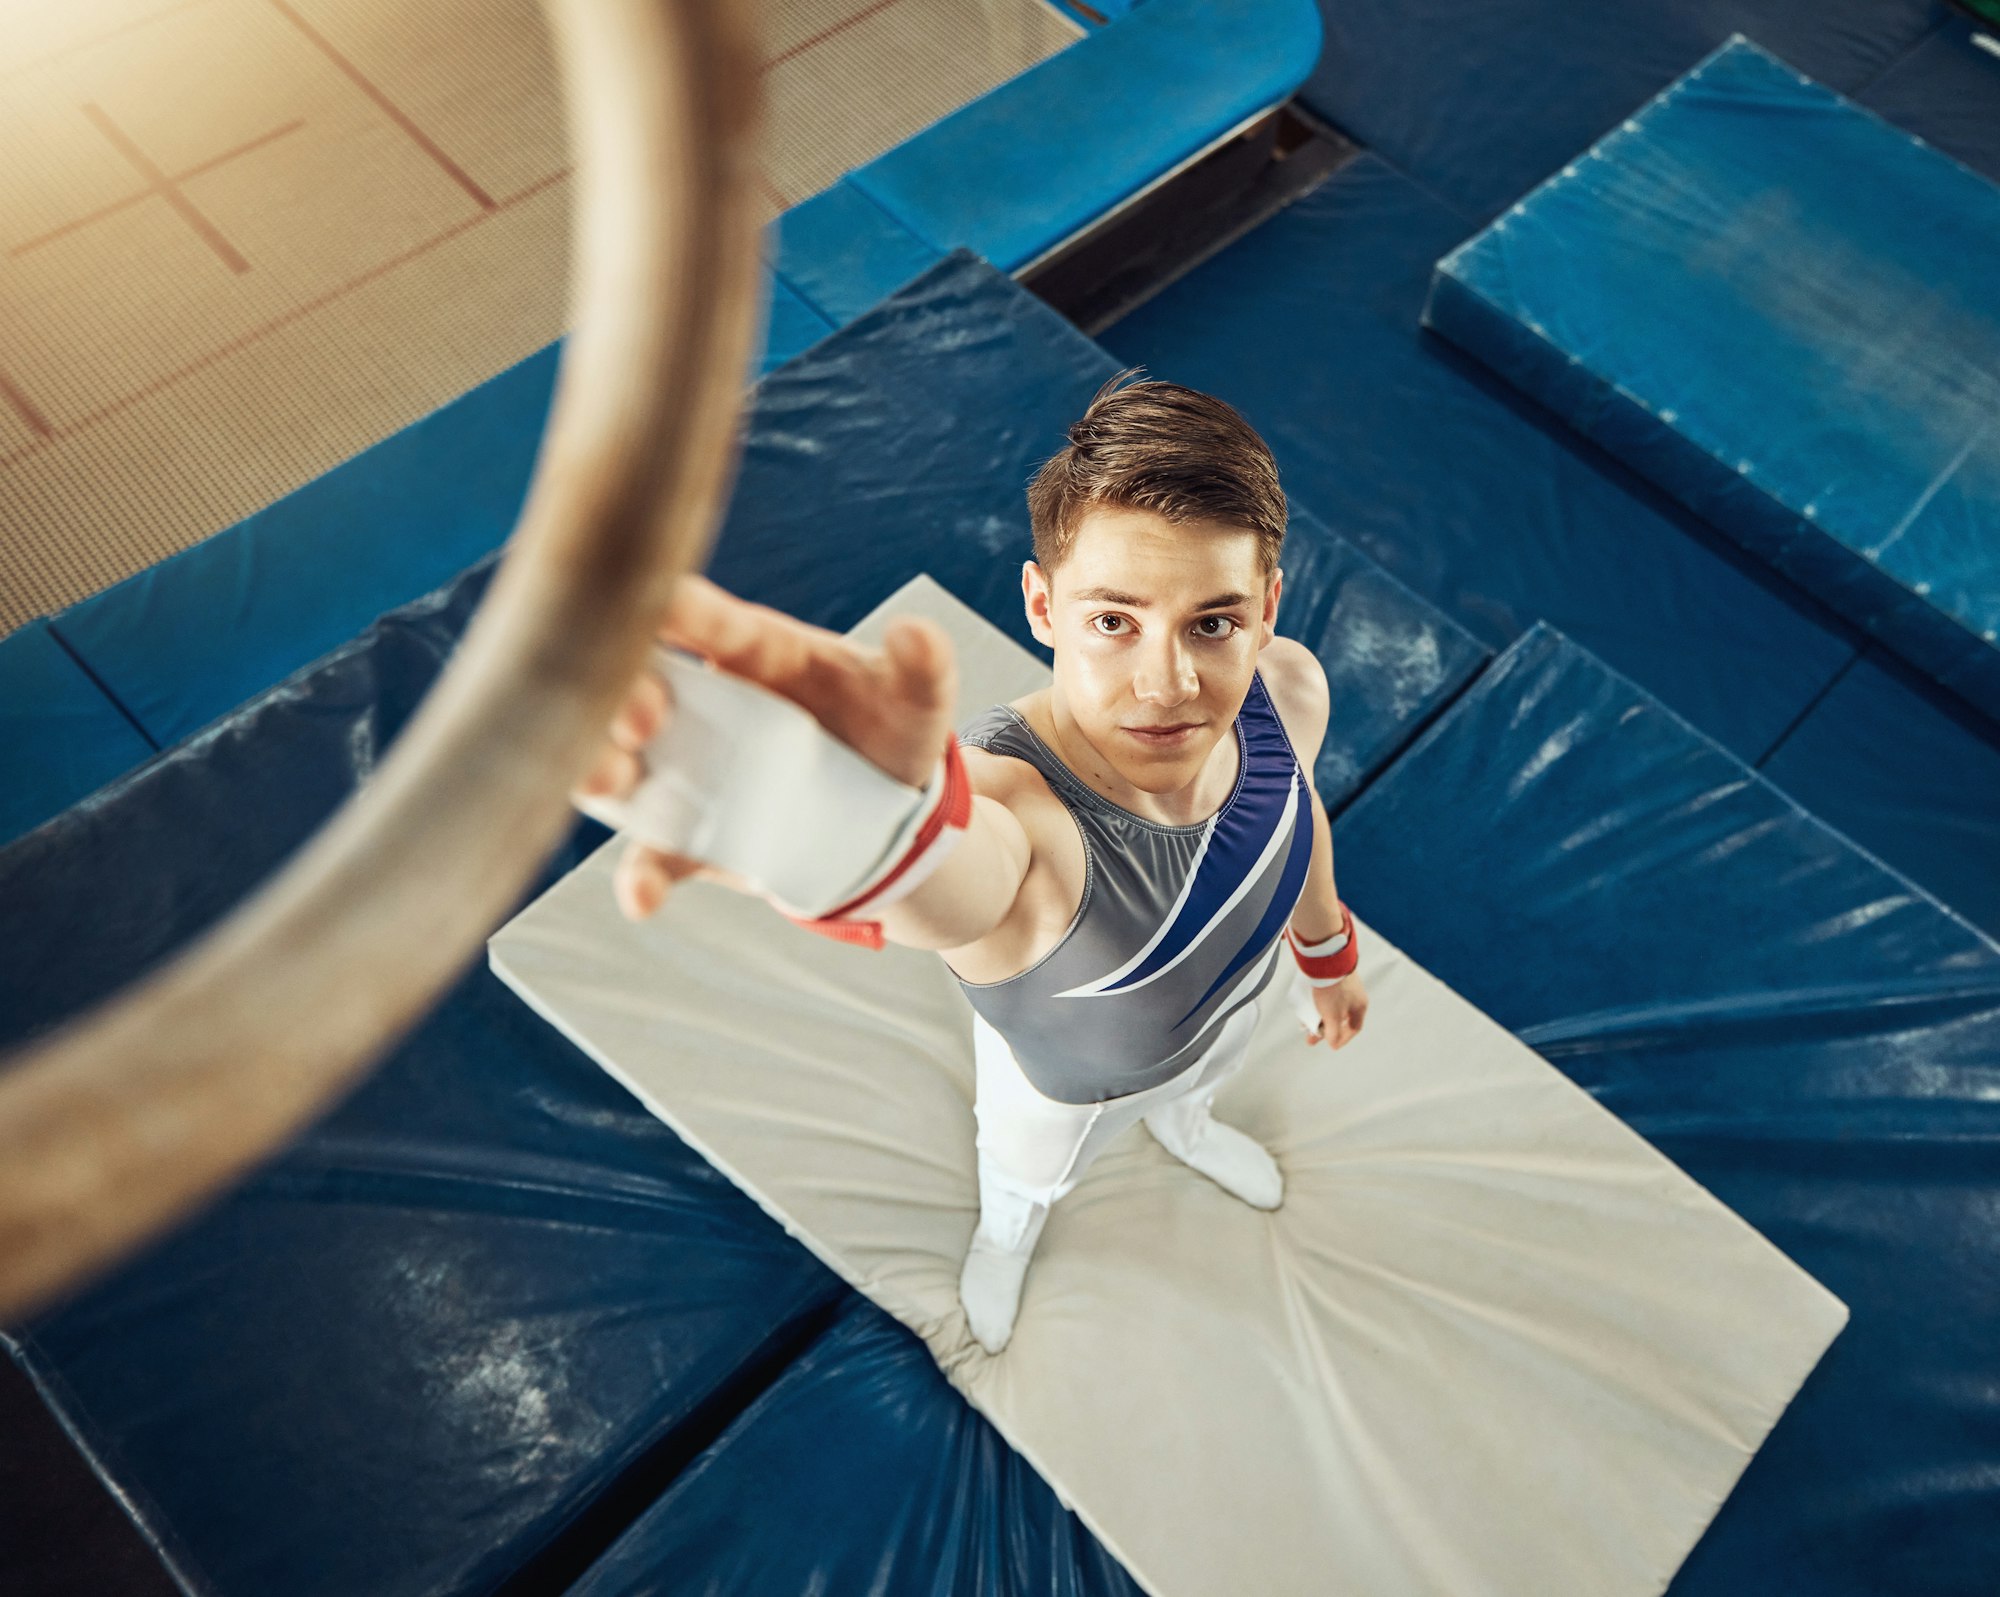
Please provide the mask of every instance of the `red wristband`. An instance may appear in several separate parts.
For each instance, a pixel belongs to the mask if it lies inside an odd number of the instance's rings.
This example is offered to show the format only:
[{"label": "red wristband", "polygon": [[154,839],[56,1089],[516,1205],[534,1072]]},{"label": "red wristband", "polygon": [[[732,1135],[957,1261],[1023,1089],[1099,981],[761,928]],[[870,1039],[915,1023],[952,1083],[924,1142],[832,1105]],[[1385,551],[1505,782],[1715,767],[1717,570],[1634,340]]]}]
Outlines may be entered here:
[{"label": "red wristband", "polygon": [[1299,966],[1309,983],[1315,986],[1333,985],[1355,970],[1358,963],[1358,944],[1354,931],[1351,913],[1341,902],[1342,930],[1319,944],[1303,945],[1288,925],[1284,934]]},{"label": "red wristband", "polygon": [[955,734],[948,734],[943,760],[944,780],[939,800],[902,856],[886,871],[852,899],[817,918],[786,917],[803,928],[833,940],[879,950],[886,945],[880,921],[853,919],[855,913],[871,905],[886,907],[914,889],[941,863],[955,841],[946,834],[969,827],[974,798]]}]

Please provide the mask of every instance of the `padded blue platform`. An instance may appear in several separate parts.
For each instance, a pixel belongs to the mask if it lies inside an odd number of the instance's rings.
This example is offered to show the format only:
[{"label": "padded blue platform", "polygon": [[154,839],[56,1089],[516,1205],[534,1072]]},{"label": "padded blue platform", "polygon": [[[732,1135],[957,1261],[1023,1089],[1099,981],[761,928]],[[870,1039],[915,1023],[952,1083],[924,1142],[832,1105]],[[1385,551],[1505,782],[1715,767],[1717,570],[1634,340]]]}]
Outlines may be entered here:
[{"label": "padded blue platform", "polygon": [[2000,716],[2000,303],[2000,189],[1737,39],[1439,264],[1424,321],[1972,703]]},{"label": "padded blue platform", "polygon": [[849,180],[920,237],[941,247],[966,246],[1009,272],[1020,268],[1253,116],[1286,99],[1310,73],[1319,54],[1322,28],[1312,0],[1149,0],[852,173]]},{"label": "padded blue platform", "polygon": [[1738,548],[1417,325],[1433,262],[1472,231],[1454,213],[1372,157],[1363,157],[1099,335],[1115,356],[1218,394],[1240,407],[1274,446],[1290,492],[1354,544],[1491,646],[1503,646],[1538,619],[1547,619],[1750,761],[1762,756],[1852,654],[1850,638],[1823,625],[1827,614]]},{"label": "padded blue platform", "polygon": [[[28,1332],[25,1359],[60,1413],[173,1561],[205,1592],[472,1593],[511,1579],[545,1587],[595,1553],[659,1488],[693,1435],[705,1440],[839,1296],[833,1277],[480,968],[356,1097],[221,1205]],[[921,568],[1023,637],[1017,566],[1028,551],[1023,484],[1114,365],[1101,350],[1004,276],[962,251],[778,373],[760,389],[715,570],[743,592],[843,627]],[[457,638],[489,573],[484,564],[0,855],[0,1049],[107,994],[198,932],[298,844],[374,764]],[[1342,707],[1320,769],[1340,798],[1373,773],[1479,668],[1481,646],[1301,513],[1287,549],[1287,620],[1323,650]],[[550,871],[566,869],[602,831],[585,822]]]},{"label": "padded blue platform", "polygon": [[1301,99],[1474,223],[1489,218],[1621,120],[1737,31],[1748,35],[1842,93],[1859,91],[1948,17],[1943,0],[1650,0],[1644,5],[1581,4],[1564,0],[1322,0],[1326,47]]},{"label": "padded blue platform", "polygon": [[[1992,1105],[2000,1047],[2000,948],[1854,849],[1660,705],[1545,626],[1531,629],[1341,816],[1334,833],[1342,893],[1411,954],[1507,1024],[1851,1304],[1853,1320],[1781,1421],[1672,1585],[1674,1596],[1957,1597],[2000,1585],[2000,1522],[1989,1511],[1991,1328],[2000,1314],[2000,1237],[1988,1220],[2000,1191]],[[687,1471],[578,1588],[590,1597],[868,1590],[884,1597],[1131,1590],[943,1381],[918,1340],[860,1305]]]},{"label": "padded blue platform", "polygon": [[155,749],[54,637],[45,621],[35,621],[0,639],[0,842],[31,829],[148,757]]}]

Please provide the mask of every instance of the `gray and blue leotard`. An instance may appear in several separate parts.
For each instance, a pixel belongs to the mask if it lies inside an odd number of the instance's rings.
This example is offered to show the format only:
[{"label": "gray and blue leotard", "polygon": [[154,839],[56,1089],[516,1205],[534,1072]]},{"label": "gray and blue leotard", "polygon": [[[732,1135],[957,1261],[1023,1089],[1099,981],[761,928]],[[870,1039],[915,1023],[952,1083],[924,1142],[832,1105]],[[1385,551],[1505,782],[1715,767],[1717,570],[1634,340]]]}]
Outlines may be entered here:
[{"label": "gray and blue leotard", "polygon": [[973,1007],[1005,1039],[1026,1077],[1045,1097],[1086,1104],[1137,1092],[1172,1078],[1191,1064],[1229,1016],[1264,989],[1282,957],[1281,935],[1304,889],[1312,842],[1311,792],[1260,675],[1254,678],[1235,723],[1241,755],[1237,787],[1214,816],[1193,826],[1167,826],[1144,820],[1089,789],[1008,705],[984,711],[960,735],[960,742],[1029,762],[1041,773],[1081,831],[1087,869],[1079,908],[1060,942],[1027,970],[998,983],[961,983]]}]

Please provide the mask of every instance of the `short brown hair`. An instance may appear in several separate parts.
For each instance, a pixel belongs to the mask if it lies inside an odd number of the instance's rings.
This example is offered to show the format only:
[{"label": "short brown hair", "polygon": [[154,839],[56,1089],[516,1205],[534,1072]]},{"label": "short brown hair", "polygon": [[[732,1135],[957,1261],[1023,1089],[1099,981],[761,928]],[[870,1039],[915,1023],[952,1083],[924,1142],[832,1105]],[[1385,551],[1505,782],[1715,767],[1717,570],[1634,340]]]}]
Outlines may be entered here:
[{"label": "short brown hair", "polygon": [[1085,511],[1094,506],[1146,510],[1176,523],[1209,519],[1234,524],[1257,534],[1260,569],[1267,577],[1277,566],[1287,524],[1287,504],[1270,449],[1236,409],[1218,398],[1178,384],[1156,380],[1126,381],[1144,370],[1136,366],[1116,374],[1100,388],[1081,418],[1067,429],[1068,444],[1040,467],[1026,491],[1036,560],[1048,572],[1066,555]]}]

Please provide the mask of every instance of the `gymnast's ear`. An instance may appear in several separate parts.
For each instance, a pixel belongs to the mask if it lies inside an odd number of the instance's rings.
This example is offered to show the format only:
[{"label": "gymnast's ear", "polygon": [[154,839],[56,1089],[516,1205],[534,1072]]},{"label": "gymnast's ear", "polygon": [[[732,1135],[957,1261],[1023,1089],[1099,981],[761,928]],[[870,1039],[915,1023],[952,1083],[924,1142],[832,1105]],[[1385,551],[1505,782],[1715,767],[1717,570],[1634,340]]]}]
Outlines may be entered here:
[{"label": "gymnast's ear", "polygon": [[1031,559],[1022,564],[1022,590],[1025,613],[1032,633],[1037,642],[1053,651],[1054,645],[1054,622],[1052,610],[1052,583],[1037,562]]},{"label": "gymnast's ear", "polygon": [[1275,636],[1275,626],[1283,584],[1283,570],[1279,567],[1274,569],[1268,582],[1261,620],[1261,637],[1258,645],[1260,649],[1271,642]]}]

